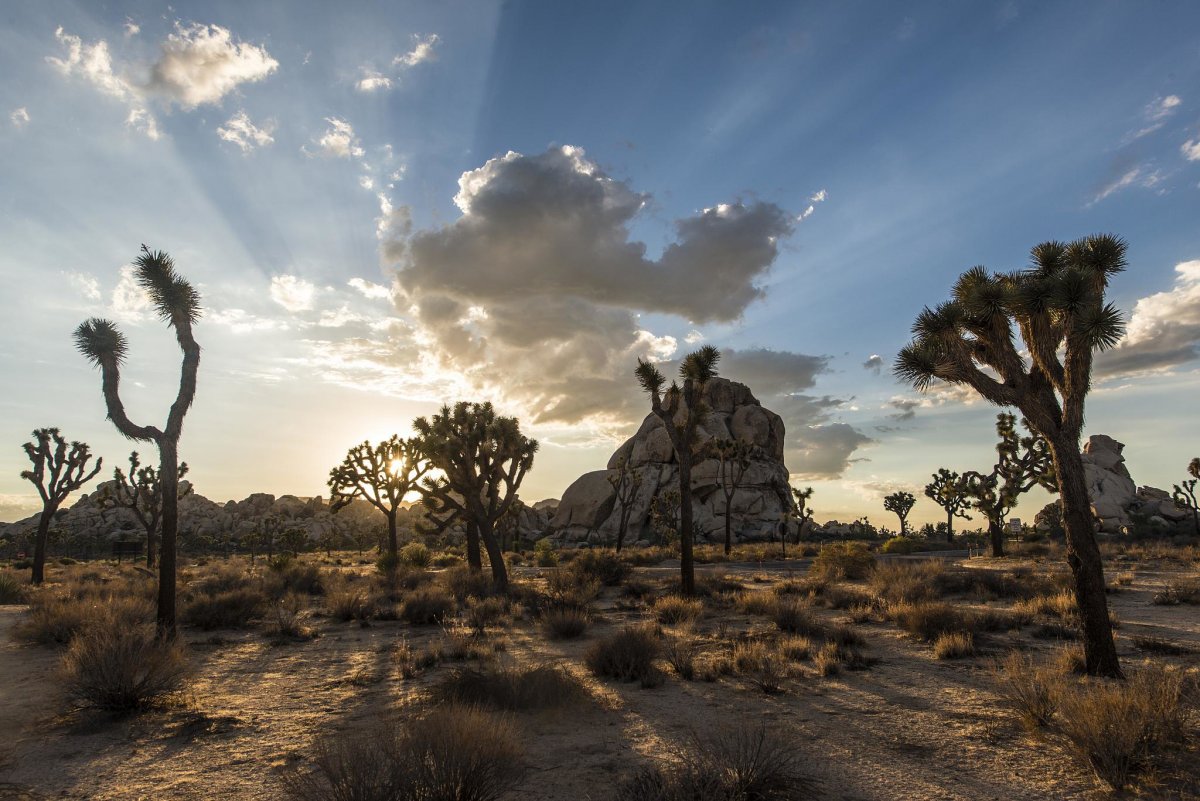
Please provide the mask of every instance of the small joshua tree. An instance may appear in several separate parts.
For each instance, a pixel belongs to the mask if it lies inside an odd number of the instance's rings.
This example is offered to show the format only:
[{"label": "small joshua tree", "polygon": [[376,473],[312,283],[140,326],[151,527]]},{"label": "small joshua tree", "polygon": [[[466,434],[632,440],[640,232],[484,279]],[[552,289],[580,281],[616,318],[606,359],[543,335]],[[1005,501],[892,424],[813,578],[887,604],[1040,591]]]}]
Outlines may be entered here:
[{"label": "small joshua tree", "polygon": [[193,337],[192,327],[201,314],[198,293],[176,270],[172,259],[164,252],[150,250],[143,244],[141,254],[135,261],[135,278],[162,319],[173,329],[182,354],[179,388],[164,428],[136,425],[128,417],[119,394],[120,369],[128,350],[126,338],[111,321],[95,318],[87,320],[77,328],[74,335],[77,349],[101,370],[102,387],[109,418],[123,435],[135,441],[155,442],[160,454],[159,476],[162,484],[161,542],[157,615],[159,634],[173,638],[176,628],[176,577],[178,518],[178,445],[185,416],[194,399],[201,348]]},{"label": "small joshua tree", "polygon": [[988,474],[968,470],[961,478],[962,491],[971,501],[973,507],[982,513],[989,523],[989,535],[993,557],[1002,557],[1004,553],[1004,523],[1010,511],[1017,503],[1020,496],[1037,485],[1052,493],[1057,491],[1053,460],[1047,443],[1044,438],[1036,434],[1021,437],[1017,431],[1015,416],[1001,412],[997,418],[996,429],[1000,439],[997,445],[998,461]]},{"label": "small joshua tree", "polygon": [[368,440],[351,448],[342,463],[330,471],[328,483],[330,490],[330,508],[335,513],[349,505],[357,497],[366,500],[386,516],[388,527],[387,550],[391,558],[389,563],[395,566],[398,552],[397,513],[405,496],[419,489],[419,481],[431,470],[431,465],[421,452],[419,443],[414,439],[402,439],[395,435],[373,447]]},{"label": "small joshua tree", "polygon": [[37,527],[31,580],[34,585],[44,582],[44,568],[51,521],[54,515],[71,492],[75,492],[97,475],[102,466],[102,459],[98,458],[92,470],[87,472],[87,465],[92,456],[88,444],[72,441],[69,446],[57,428],[36,429],[33,433],[33,442],[25,443],[23,447],[34,469],[21,472],[22,478],[31,482],[37,488],[43,504]]},{"label": "small joshua tree", "polygon": [[628,525],[632,510],[632,505],[641,484],[642,476],[641,470],[631,468],[628,463],[628,457],[623,455],[618,460],[613,472],[608,475],[607,479],[614,489],[617,501],[620,505],[615,545],[616,552],[620,553],[628,529]]},{"label": "small joshua tree", "polygon": [[738,489],[743,485],[746,474],[750,467],[753,448],[751,444],[738,439],[712,439],[708,444],[707,452],[710,457],[718,461],[718,480],[725,500],[724,523],[724,552],[727,557],[732,551],[731,525],[732,521],[732,500]]},{"label": "small joshua tree", "polygon": [[[113,482],[102,489],[98,499],[100,509],[114,509],[123,508],[131,511],[146,532],[146,567],[151,568],[156,567],[157,545],[162,509],[162,489],[157,470],[152,466],[142,467],[138,453],[134,451],[130,454],[128,476],[118,467],[114,468]],[[180,463],[177,476],[181,481],[188,472],[187,463]],[[192,492],[190,483],[178,496],[183,497]]]},{"label": "small joshua tree", "polygon": [[[453,408],[446,406],[429,418],[417,418],[413,424],[421,450],[444,475],[436,478],[427,475],[421,487],[424,503],[431,514],[461,520],[466,524],[469,558],[471,541],[475,538],[475,560],[479,560],[478,542],[482,542],[488,553],[495,590],[507,592],[508,576],[494,527],[517,499],[517,490],[534,461],[539,443],[521,434],[517,418],[497,416],[491,404],[459,402]],[[468,559],[471,568],[481,570],[481,563]]]},{"label": "small joshua tree", "polygon": [[[793,500],[791,516],[797,523],[798,537],[803,535],[805,527],[815,514],[813,508],[809,505],[815,491],[811,486],[803,489],[790,488],[791,496]],[[786,544],[786,535],[780,538]]]},{"label": "small joshua tree", "polygon": [[1127,243],[1112,235],[1089,236],[1071,243],[1047,242],[1032,248],[1029,269],[998,275],[978,266],[962,274],[954,286],[952,301],[921,311],[913,326],[914,340],[896,356],[895,375],[923,391],[936,381],[967,385],[997,406],[1018,408],[1034,429],[1047,439],[1055,466],[1061,499],[1069,565],[1080,615],[1087,674],[1122,677],[1108,612],[1102,560],[1096,539],[1080,446],[1086,398],[1090,388],[1094,353],[1117,345],[1126,330],[1121,313],[1104,298],[1110,278],[1126,268]]},{"label": "small joshua tree", "polygon": [[964,510],[970,507],[970,498],[966,493],[959,474],[944,468],[940,468],[932,477],[932,481],[924,487],[924,494],[944,509],[947,514],[945,533],[947,542],[952,544],[954,534],[953,521],[956,516],[966,520],[972,519]]},{"label": "small joshua tree", "polygon": [[679,531],[681,562],[681,593],[688,597],[695,594],[693,550],[693,520],[691,474],[694,461],[698,427],[708,414],[703,399],[705,384],[717,375],[716,367],[721,355],[715,347],[705,346],[685,357],[680,366],[681,386],[674,381],[664,392],[665,379],[654,363],[639,358],[635,374],[643,390],[650,396],[652,412],[661,420],[667,432],[675,454],[678,468],[679,514]]},{"label": "small joshua tree", "polygon": [[1173,498],[1177,504],[1191,511],[1193,517],[1194,533],[1200,537],[1200,510],[1198,506],[1195,488],[1200,478],[1200,458],[1193,458],[1188,464],[1188,473],[1193,477],[1189,480],[1184,480],[1179,484],[1173,485]]},{"label": "small joshua tree", "polygon": [[903,491],[898,491],[884,497],[884,509],[898,515],[900,523],[900,536],[906,536],[908,532],[907,525],[907,518],[915,503],[915,497],[911,492]]}]

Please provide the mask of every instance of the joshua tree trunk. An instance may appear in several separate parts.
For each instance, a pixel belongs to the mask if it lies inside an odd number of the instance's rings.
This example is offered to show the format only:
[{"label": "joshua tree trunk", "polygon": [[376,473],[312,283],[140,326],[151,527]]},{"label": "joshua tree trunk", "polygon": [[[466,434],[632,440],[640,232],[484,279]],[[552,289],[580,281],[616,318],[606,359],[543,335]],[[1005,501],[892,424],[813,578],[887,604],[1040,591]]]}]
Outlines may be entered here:
[{"label": "joshua tree trunk", "polygon": [[947,521],[946,542],[952,544],[953,542],[953,538],[954,534],[953,529],[953,521],[954,515],[953,511],[949,511],[947,515]]},{"label": "joshua tree trunk", "polygon": [[508,587],[508,578],[502,552],[490,524],[483,522],[480,526],[480,536],[487,551],[493,579],[493,589],[500,593],[507,593]]},{"label": "joshua tree trunk", "polygon": [[390,556],[396,557],[398,553],[397,518],[397,510],[393,508],[387,513],[388,529],[388,552]]},{"label": "joshua tree trunk", "polygon": [[1004,547],[1004,538],[1003,522],[998,520],[989,519],[989,536],[992,552],[992,557],[998,558],[1005,556]]},{"label": "joshua tree trunk", "polygon": [[692,459],[689,449],[685,447],[679,450],[679,469],[680,503],[679,517],[680,525],[681,579],[681,593],[686,596],[693,596],[695,592],[693,557],[693,527],[691,475]]},{"label": "joshua tree trunk", "polygon": [[147,531],[146,568],[153,569],[157,563],[157,531],[153,529]]},{"label": "joshua tree trunk", "polygon": [[465,529],[466,533],[466,543],[467,559],[468,565],[472,571],[478,572],[482,572],[482,559],[480,545],[480,535],[477,523],[473,521],[467,521]]},{"label": "joshua tree trunk", "polygon": [[178,506],[178,461],[175,441],[170,441],[165,438],[159,442],[160,458],[160,479],[162,483],[162,525],[163,537],[160,561],[158,603],[156,619],[159,631],[173,637],[175,632],[176,606],[176,585]]},{"label": "joshua tree trunk", "polygon": [[730,499],[727,495],[724,519],[724,554],[728,557],[731,553],[732,548],[731,533],[731,528]]},{"label": "joshua tree trunk", "polygon": [[35,585],[43,584],[45,562],[50,523],[57,508],[48,506],[44,508],[39,519],[36,535],[31,581]]},{"label": "joshua tree trunk", "polygon": [[1067,549],[1067,560],[1074,578],[1074,592],[1079,611],[1084,645],[1087,674],[1123,678],[1113,638],[1111,621],[1108,615],[1102,559],[1095,536],[1093,520],[1078,443],[1062,438],[1049,441],[1056,463]]}]

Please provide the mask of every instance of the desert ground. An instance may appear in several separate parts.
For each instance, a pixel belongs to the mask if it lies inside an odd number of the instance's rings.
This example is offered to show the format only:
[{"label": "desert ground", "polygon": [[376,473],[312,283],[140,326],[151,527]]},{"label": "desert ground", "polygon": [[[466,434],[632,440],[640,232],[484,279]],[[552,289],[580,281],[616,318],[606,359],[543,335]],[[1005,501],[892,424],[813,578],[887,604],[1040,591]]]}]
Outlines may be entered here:
[{"label": "desert ground", "polygon": [[[284,778],[310,771],[315,742],[360,730],[390,711],[409,716],[435,702],[439,685],[462,670],[558,665],[584,692],[557,707],[506,712],[520,732],[525,773],[505,798],[609,800],[640,767],[681,759],[704,733],[738,723],[769,727],[792,745],[819,798],[858,801],[881,799],[1081,799],[1109,797],[1110,791],[1082,761],[1071,757],[1059,733],[1024,726],[996,665],[1014,650],[1074,683],[1069,667],[1075,649],[1068,615],[1037,599],[1053,596],[1065,566],[1060,553],[1005,558],[892,558],[859,579],[810,561],[701,565],[701,602],[690,605],[670,597],[678,578],[670,563],[634,567],[607,586],[566,565],[514,567],[512,599],[488,606],[470,596],[478,586],[460,567],[411,569],[389,584],[351,553],[276,568],[217,559],[192,563],[183,569],[185,607],[239,575],[270,599],[230,627],[217,615],[182,627],[191,673],[181,689],[137,712],[117,714],[87,708],[66,695],[62,644],[32,642],[30,604],[0,605],[0,799],[285,799]],[[1121,549],[1108,552],[1108,576],[1121,656],[1129,674],[1159,666],[1193,676],[1200,667],[1200,617],[1194,604],[1163,602],[1163,591],[1200,582],[1196,550]],[[627,682],[595,675],[588,667],[587,649],[633,624],[649,626],[660,644],[651,679]],[[933,644],[899,628],[897,606],[909,601],[948,604],[972,632],[974,654],[939,660]],[[1158,756],[1128,792],[1139,798],[1200,798],[1200,757],[1194,738]],[[96,609],[141,580],[142,570],[95,564],[55,566],[38,595],[65,595],[90,584]],[[407,623],[407,599],[444,586],[460,598],[438,624]],[[580,637],[549,637],[546,617],[563,596],[590,621]],[[803,610],[801,630],[781,631],[780,604]],[[304,572],[321,577],[303,592],[271,573]],[[824,639],[841,640],[847,647],[821,653]]]}]

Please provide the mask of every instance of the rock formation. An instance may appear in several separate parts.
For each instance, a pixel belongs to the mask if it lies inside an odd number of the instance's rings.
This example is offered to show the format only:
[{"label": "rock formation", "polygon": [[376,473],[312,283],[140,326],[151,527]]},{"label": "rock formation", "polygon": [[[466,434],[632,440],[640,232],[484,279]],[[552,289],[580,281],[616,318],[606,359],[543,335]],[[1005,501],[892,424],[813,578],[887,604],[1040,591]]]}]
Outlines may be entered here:
[{"label": "rock formation", "polygon": [[[678,486],[678,469],[666,429],[660,419],[650,413],[635,434],[612,454],[606,469],[585,473],[566,489],[549,525],[555,538],[567,543],[605,544],[615,542],[621,511],[610,477],[616,475],[618,464],[624,459],[629,469],[640,471],[640,482],[634,494],[625,542],[632,543],[657,541],[651,522],[651,505],[658,494]],[[731,500],[734,541],[752,541],[778,538],[779,524],[790,507],[787,470],[783,463],[784,425],[780,416],[764,408],[745,385],[716,377],[707,385],[704,398],[710,411],[698,434],[701,447],[714,438],[733,438],[754,445],[753,459],[742,484]],[[692,479],[694,512],[699,541],[724,541],[725,497],[719,486],[718,461],[708,458],[694,465]]]}]

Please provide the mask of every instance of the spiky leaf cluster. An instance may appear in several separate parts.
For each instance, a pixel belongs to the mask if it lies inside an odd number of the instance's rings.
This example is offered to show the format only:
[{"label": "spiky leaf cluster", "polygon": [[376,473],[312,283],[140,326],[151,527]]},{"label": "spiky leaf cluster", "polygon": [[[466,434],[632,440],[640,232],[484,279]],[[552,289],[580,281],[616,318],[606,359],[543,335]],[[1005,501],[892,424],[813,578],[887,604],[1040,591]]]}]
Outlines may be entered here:
[{"label": "spiky leaf cluster", "polygon": [[37,489],[46,509],[55,509],[73,492],[79,489],[98,474],[102,466],[102,457],[97,459],[92,469],[88,473],[87,466],[93,455],[86,443],[75,441],[68,443],[58,428],[42,428],[32,432],[33,441],[24,444],[23,448],[34,469],[21,471],[21,478],[30,481]]},{"label": "spiky leaf cluster", "polygon": [[[1023,436],[1018,432],[1015,415],[1002,413],[997,416],[996,429],[1000,439],[996,447],[998,459],[990,472],[967,471],[961,478],[962,489],[974,507],[991,522],[997,524],[1004,520],[1023,494],[1037,485],[1052,493],[1058,491],[1055,467],[1047,440],[1039,434],[1029,433]],[[1029,430],[1029,423],[1023,420],[1022,424]]]},{"label": "spiky leaf cluster", "polygon": [[367,501],[386,514],[393,514],[406,495],[417,489],[419,480],[429,472],[430,465],[415,439],[402,439],[397,434],[373,446],[368,440],[351,448],[342,463],[330,471],[328,481],[331,510],[335,512],[347,506],[357,497]]}]

